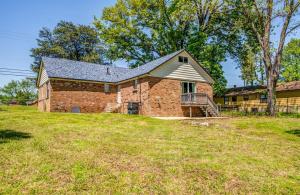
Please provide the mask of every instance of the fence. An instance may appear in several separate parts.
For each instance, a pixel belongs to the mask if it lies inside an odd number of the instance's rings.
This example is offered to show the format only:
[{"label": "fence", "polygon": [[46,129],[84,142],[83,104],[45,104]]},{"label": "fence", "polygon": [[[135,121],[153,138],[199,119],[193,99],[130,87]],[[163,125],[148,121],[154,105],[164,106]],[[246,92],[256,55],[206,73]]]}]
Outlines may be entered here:
[{"label": "fence", "polygon": [[[240,105],[219,105],[219,110],[222,111],[233,111],[250,112],[265,112],[267,107],[266,105],[256,104],[244,104]],[[276,110],[277,112],[290,113],[300,113],[300,105],[276,105]]]}]

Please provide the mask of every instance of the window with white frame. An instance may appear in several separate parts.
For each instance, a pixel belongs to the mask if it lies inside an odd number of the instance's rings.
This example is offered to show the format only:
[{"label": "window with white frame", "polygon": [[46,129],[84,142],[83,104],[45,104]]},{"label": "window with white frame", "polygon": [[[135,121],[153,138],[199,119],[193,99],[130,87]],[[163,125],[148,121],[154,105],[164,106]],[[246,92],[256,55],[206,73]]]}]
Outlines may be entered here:
[{"label": "window with white frame", "polygon": [[182,82],[181,86],[182,84],[182,94],[191,93],[195,93],[196,89],[195,91],[195,84],[194,82],[190,82],[186,81],[187,82]]},{"label": "window with white frame", "polygon": [[105,93],[109,93],[110,91],[110,85],[108,84],[104,84],[104,91]]},{"label": "window with white frame", "polygon": [[188,57],[180,56],[178,57],[178,61],[184,63],[188,63]]}]

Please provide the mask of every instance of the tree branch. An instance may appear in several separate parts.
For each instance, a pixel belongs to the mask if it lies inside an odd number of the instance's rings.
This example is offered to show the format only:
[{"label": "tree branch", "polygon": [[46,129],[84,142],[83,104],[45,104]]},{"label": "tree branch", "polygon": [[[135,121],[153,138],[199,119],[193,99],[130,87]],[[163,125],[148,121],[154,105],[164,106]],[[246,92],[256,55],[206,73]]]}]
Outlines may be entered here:
[{"label": "tree branch", "polygon": [[[274,67],[275,74],[278,76],[279,74],[279,69],[281,61],[283,47],[285,42],[285,39],[288,33],[291,32],[291,31],[288,32],[288,27],[291,19],[294,13],[297,9],[298,8],[294,6],[298,6],[300,5],[299,3],[295,5],[294,4],[294,0],[291,0],[289,6],[288,12],[286,17],[281,31],[279,44],[278,47],[275,58]],[[297,27],[297,26],[298,25],[294,26]]]},{"label": "tree branch", "polygon": [[294,25],[296,26],[290,27],[286,33],[286,35],[287,35],[291,33],[295,30],[300,27],[300,23],[298,24]]},{"label": "tree branch", "polygon": [[254,32],[255,33],[258,40],[258,41],[263,48],[264,46],[264,45],[262,41],[262,35],[260,34],[253,21],[251,18],[251,14],[250,14],[248,9],[243,5],[247,4],[243,1],[241,4],[245,12],[245,15],[248,21],[251,25],[251,27]]},{"label": "tree branch", "polygon": [[257,6],[256,0],[253,1],[257,14],[258,14],[258,17],[262,25],[264,23],[263,20],[263,16],[259,9],[258,4]]}]

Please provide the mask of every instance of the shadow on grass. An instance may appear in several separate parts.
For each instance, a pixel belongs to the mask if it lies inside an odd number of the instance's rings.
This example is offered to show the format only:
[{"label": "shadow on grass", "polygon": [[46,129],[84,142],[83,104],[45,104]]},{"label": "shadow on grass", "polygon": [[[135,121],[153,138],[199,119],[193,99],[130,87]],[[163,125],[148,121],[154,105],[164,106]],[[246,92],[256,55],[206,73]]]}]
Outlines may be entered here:
[{"label": "shadow on grass", "polygon": [[0,112],[8,111],[6,109],[0,108]]},{"label": "shadow on grass", "polygon": [[23,132],[11,130],[6,129],[2,130],[0,128],[0,144],[8,142],[10,140],[16,140],[27,139],[32,137],[30,133]]},{"label": "shadow on grass", "polygon": [[286,131],[286,133],[295,135],[296,136],[300,137],[300,130],[299,129],[296,129],[292,130]]}]

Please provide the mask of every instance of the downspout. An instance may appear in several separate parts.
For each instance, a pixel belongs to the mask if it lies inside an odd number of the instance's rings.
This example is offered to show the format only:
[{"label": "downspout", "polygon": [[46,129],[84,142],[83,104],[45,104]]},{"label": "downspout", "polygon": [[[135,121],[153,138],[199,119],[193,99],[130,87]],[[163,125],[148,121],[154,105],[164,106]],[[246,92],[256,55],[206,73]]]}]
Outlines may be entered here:
[{"label": "downspout", "polygon": [[[142,86],[140,81],[139,83],[139,79],[138,77],[138,82],[140,86],[139,89],[139,94],[140,98],[139,96],[139,102],[141,106],[141,109],[140,110],[142,110],[142,101],[141,94],[141,90]],[[142,111],[138,111],[140,112]]]}]

